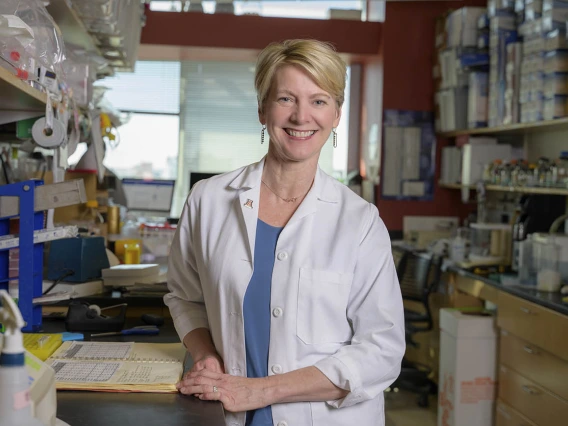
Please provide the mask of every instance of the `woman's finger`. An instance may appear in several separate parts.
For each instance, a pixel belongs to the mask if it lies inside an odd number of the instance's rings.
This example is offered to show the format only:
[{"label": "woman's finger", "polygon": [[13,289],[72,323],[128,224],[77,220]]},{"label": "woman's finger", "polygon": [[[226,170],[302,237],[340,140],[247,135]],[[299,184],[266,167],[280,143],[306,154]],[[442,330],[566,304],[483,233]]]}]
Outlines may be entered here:
[{"label": "woman's finger", "polygon": [[222,389],[221,389],[216,386],[204,386],[204,387],[207,391],[201,394],[202,395],[198,398],[200,399],[205,400],[219,400],[223,397],[222,393]]}]

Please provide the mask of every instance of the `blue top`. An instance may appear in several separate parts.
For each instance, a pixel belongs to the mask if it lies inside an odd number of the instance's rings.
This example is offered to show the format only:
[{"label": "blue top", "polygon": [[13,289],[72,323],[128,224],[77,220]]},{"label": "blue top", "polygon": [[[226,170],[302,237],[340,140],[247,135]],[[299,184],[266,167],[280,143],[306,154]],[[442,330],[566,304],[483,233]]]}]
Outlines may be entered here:
[{"label": "blue top", "polygon": [[[270,321],[271,283],[275,257],[276,244],[282,228],[270,226],[259,219],[257,225],[254,258],[254,270],[244,298],[243,309],[246,355],[247,377],[252,378],[268,377],[268,361],[270,334]],[[264,408],[247,412],[246,419],[246,426],[273,426],[272,412],[270,406]]]}]

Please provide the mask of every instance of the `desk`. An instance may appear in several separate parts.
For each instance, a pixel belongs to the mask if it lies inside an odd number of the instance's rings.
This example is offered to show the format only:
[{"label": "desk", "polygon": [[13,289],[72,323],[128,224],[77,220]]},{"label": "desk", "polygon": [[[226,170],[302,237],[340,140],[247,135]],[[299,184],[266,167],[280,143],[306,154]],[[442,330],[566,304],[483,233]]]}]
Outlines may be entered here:
[{"label": "desk", "polygon": [[[57,391],[57,417],[66,422],[71,426],[147,426],[163,425],[172,426],[226,426],[221,403],[203,401],[191,396],[176,394],[118,393],[75,391]],[[180,342],[173,326],[171,319],[167,318],[158,336],[106,336],[103,341],[129,341],[167,343]],[[52,333],[64,331],[64,322],[60,320],[44,320],[43,331]],[[140,320],[128,319],[125,327],[130,327],[143,324]],[[92,339],[100,342],[104,339]],[[90,340],[87,333],[85,340]]]}]

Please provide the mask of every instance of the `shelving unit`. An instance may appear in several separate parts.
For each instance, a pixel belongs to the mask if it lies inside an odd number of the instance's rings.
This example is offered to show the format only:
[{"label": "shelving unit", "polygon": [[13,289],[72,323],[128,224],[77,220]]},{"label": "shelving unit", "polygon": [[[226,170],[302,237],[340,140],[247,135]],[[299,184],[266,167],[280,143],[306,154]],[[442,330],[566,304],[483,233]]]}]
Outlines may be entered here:
[{"label": "shelving unit", "polygon": [[443,138],[454,138],[458,136],[471,135],[490,135],[494,134],[507,135],[520,135],[544,131],[547,130],[568,130],[568,117],[564,118],[552,120],[528,123],[521,123],[489,128],[468,129],[437,133],[437,136]]},{"label": "shelving unit", "polygon": [[41,327],[42,313],[41,306],[33,304],[33,299],[42,295],[43,268],[43,241],[35,243],[33,233],[44,228],[44,210],[70,205],[86,201],[84,184],[82,180],[73,181],[44,186],[42,180],[29,180],[0,186],[0,235],[10,235],[10,219],[15,216],[19,216],[19,232],[18,239],[19,254],[18,277],[11,277],[9,271],[9,250],[14,247],[5,247],[0,250],[0,288],[7,289],[10,281],[18,279],[18,306],[26,324],[22,331],[36,331]]},{"label": "shelving unit", "polygon": [[15,76],[7,69],[0,67],[0,125],[18,120],[44,115],[47,98],[46,94],[32,87]]},{"label": "shelving unit", "polygon": [[[485,187],[487,191],[511,192],[516,193],[534,194],[553,195],[559,195],[568,196],[568,189],[560,188],[531,187],[520,187],[508,186],[490,185],[486,185]],[[461,189],[466,187],[474,190],[477,188],[474,185],[466,186],[459,184],[451,184],[439,182],[437,186],[448,189]]]}]

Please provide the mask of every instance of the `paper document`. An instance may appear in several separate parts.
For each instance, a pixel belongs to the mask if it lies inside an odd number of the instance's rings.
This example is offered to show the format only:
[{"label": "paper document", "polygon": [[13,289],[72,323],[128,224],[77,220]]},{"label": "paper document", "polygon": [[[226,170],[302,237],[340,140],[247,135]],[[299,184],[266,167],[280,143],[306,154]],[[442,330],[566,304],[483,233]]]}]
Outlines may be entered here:
[{"label": "paper document", "polygon": [[175,384],[180,380],[183,372],[183,364],[186,352],[181,343],[171,344],[160,344],[125,342],[64,342],[58,350],[46,361],[55,371],[56,388],[63,390],[121,391],[162,393],[167,392],[176,392]]}]

